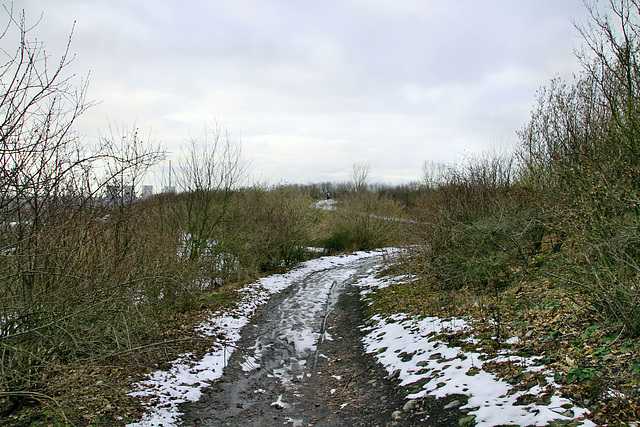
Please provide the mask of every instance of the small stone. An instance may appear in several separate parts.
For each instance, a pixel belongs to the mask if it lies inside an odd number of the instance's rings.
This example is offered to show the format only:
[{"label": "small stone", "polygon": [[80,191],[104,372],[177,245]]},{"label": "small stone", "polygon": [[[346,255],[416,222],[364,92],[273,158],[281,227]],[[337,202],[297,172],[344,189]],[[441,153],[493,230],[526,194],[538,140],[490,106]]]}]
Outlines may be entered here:
[{"label": "small stone", "polygon": [[418,402],[414,399],[412,399],[405,403],[403,407],[403,411],[407,412],[413,410],[418,406]]},{"label": "small stone", "polygon": [[449,409],[456,408],[461,405],[461,402],[457,400],[453,400],[442,409]]},{"label": "small stone", "polygon": [[471,423],[475,420],[475,416],[467,416],[460,418],[458,422],[458,425],[462,427],[467,425],[471,425]]},{"label": "small stone", "polygon": [[401,419],[402,412],[400,411],[394,411],[391,416],[391,417],[393,420],[397,420]]},{"label": "small stone", "polygon": [[399,377],[401,372],[401,370],[399,369],[397,369],[387,377],[389,380],[393,380]]},{"label": "small stone", "polygon": [[242,403],[237,403],[236,407],[237,405],[237,409],[238,408],[242,409],[243,407]]}]

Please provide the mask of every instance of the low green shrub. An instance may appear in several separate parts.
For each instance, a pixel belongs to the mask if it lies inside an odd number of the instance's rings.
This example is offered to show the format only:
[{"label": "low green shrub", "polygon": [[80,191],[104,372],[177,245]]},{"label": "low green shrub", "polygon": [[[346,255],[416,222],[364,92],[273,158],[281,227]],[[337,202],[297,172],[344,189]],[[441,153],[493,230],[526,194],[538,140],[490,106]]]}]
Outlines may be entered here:
[{"label": "low green shrub", "polygon": [[451,290],[465,287],[483,292],[491,285],[492,289],[508,285],[527,267],[530,260],[541,248],[546,228],[536,220],[535,210],[530,197],[512,182],[513,168],[509,158],[497,156],[473,159],[459,171],[452,171],[447,181],[430,193],[430,199],[423,203],[419,218],[419,230],[425,240],[421,269],[439,288]]},{"label": "low green shrub", "polygon": [[230,203],[229,214],[220,229],[220,238],[226,250],[239,260],[239,274],[244,279],[251,277],[308,259],[310,255],[306,248],[311,244],[314,226],[319,222],[320,212],[314,208],[312,199],[304,192],[294,186],[282,186],[273,188],[262,188],[258,187],[237,192]]},{"label": "low green shrub", "polygon": [[406,225],[401,215],[402,210],[399,204],[393,200],[368,191],[358,193],[353,193],[342,197],[336,210],[328,213],[325,220],[324,235],[320,240],[322,245],[327,251],[334,252],[369,250],[400,243],[401,229]]}]

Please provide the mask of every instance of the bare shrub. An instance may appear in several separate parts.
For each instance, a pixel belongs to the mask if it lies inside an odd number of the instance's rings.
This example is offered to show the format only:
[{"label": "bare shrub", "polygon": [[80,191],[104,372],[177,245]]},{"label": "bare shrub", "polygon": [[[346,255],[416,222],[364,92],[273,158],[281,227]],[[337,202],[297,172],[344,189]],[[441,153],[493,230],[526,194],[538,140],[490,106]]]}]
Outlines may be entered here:
[{"label": "bare shrub", "polygon": [[[92,104],[85,100],[86,80],[75,86],[73,77],[65,72],[70,62],[69,43],[53,69],[41,42],[29,39],[31,29],[24,14],[15,15],[9,9],[7,26],[1,36],[3,40],[18,40],[15,53],[2,52],[0,99],[0,352],[0,392],[18,401],[30,393],[47,391],[49,375],[70,366],[96,364],[136,347],[146,334],[141,307],[145,285],[161,276],[152,259],[147,259],[138,251],[113,244],[114,234],[123,223],[141,218],[137,213],[142,206],[131,203],[126,206],[127,213],[118,218],[108,216],[110,205],[100,192],[107,188],[103,164],[106,159],[114,160],[113,176],[128,174],[133,179],[163,154],[154,150],[140,150],[136,140],[118,141],[118,147],[132,150],[137,155],[130,157],[121,152],[89,149],[73,131],[73,123]],[[144,246],[134,226],[127,231],[128,248]]]},{"label": "bare shrub", "polygon": [[192,261],[197,261],[204,254],[213,254],[221,246],[216,244],[216,228],[225,216],[234,188],[240,184],[245,175],[245,165],[242,159],[240,142],[233,139],[230,133],[216,122],[214,127],[205,126],[200,135],[190,137],[187,146],[183,150],[179,168],[178,181],[184,193],[180,207],[183,209],[186,256]]},{"label": "bare shrub", "polygon": [[229,221],[225,222],[225,239],[228,250],[240,260],[241,276],[251,277],[305,260],[309,255],[307,249],[313,238],[312,230],[318,219],[319,212],[312,205],[312,199],[306,194],[293,186],[280,186],[273,188],[255,187],[238,192],[234,197],[230,213]]},{"label": "bare shrub", "polygon": [[550,214],[549,221],[556,227],[560,227],[568,243],[564,261],[548,272],[579,289],[603,315],[620,322],[634,335],[640,334],[640,296],[637,291],[640,254],[637,213],[640,193],[640,79],[640,21],[638,14],[640,4],[635,0],[612,1],[608,1],[608,14],[602,13],[595,3],[586,3],[591,19],[587,25],[578,27],[587,46],[578,55],[584,68],[576,83],[569,85],[556,80],[539,94],[538,105],[533,111],[531,120],[521,133],[522,148],[520,156],[525,167],[522,185],[539,194],[542,204]]},{"label": "bare shrub", "polygon": [[534,241],[539,237],[534,237],[531,232],[532,227],[531,212],[528,202],[515,188],[516,169],[512,157],[494,154],[468,160],[465,164],[449,171],[447,180],[431,193],[423,205],[421,220],[414,228],[416,233],[422,233],[428,244],[424,251],[422,262],[423,272],[437,285],[444,289],[457,289],[467,287],[484,292],[489,286],[508,285],[514,280],[514,271],[527,265],[528,259],[534,250]]},{"label": "bare shrub", "polygon": [[365,250],[369,250],[395,244],[399,241],[399,229],[403,226],[400,204],[395,201],[383,195],[368,191],[361,191],[349,194],[345,194],[341,197],[339,209],[330,214],[331,221],[326,228],[323,240],[323,245],[328,251],[335,252]]}]

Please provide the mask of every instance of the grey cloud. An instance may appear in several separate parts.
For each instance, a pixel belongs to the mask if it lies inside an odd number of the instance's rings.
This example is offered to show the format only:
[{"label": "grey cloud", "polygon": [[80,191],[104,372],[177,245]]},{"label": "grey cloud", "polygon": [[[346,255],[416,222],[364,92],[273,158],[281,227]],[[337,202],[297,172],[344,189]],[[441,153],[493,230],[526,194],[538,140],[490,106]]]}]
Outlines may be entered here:
[{"label": "grey cloud", "polygon": [[108,117],[113,120],[147,122],[169,146],[175,146],[190,124],[196,127],[215,114],[244,139],[257,168],[287,180],[335,176],[339,168],[349,168],[353,161],[364,157],[391,181],[411,158],[414,169],[428,159],[449,160],[463,152],[477,150],[497,140],[513,140],[515,131],[524,124],[536,90],[558,72],[569,74],[577,68],[570,51],[577,41],[569,18],[584,17],[580,0],[458,0],[454,2],[434,0],[329,0],[317,3],[286,0],[187,1],[113,0],[108,2],[95,0],[21,0],[28,14],[45,13],[38,32],[49,47],[65,41],[73,20],[78,20],[72,48],[78,55],[73,69],[80,74],[91,68],[91,96],[105,101],[80,123],[88,130]]}]

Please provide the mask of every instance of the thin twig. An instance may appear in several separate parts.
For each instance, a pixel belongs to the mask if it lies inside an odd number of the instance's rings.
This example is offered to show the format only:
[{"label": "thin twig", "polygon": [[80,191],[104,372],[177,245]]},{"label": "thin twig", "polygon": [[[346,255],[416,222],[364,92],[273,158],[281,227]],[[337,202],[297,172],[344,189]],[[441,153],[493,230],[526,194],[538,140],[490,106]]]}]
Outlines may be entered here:
[{"label": "thin twig", "polygon": [[626,329],[626,324],[623,324],[623,327],[617,337],[610,343],[605,346],[606,347],[610,347],[614,345],[622,335]]},{"label": "thin twig", "polygon": [[185,338],[156,342],[128,349],[118,352],[109,354],[94,360],[103,360],[109,357],[115,356],[119,356],[124,354],[141,350],[152,347],[189,341],[196,341],[201,340],[213,342],[222,344],[226,346],[227,344],[223,342],[206,337],[192,337],[190,338]]},{"label": "thin twig", "polygon": [[360,372],[356,374],[357,373],[352,374],[352,375],[345,384],[342,389],[338,394],[337,396],[341,395],[346,389],[352,380],[367,372],[373,368],[373,364],[370,365],[370,366]]}]

